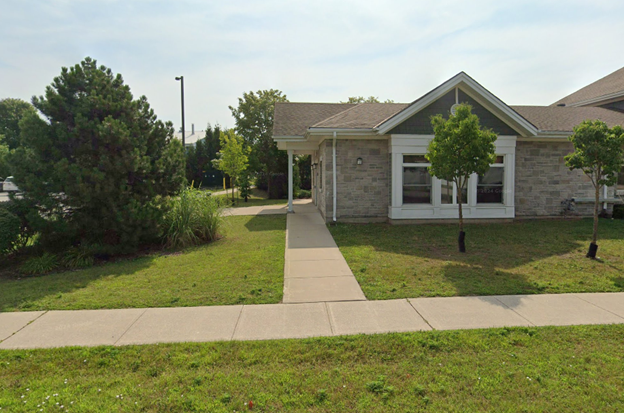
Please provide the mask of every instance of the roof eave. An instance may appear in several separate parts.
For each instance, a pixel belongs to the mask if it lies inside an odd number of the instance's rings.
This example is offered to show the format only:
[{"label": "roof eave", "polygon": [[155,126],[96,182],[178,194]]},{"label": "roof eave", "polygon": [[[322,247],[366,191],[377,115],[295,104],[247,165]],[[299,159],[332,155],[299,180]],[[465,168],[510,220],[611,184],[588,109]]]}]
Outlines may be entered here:
[{"label": "roof eave", "polygon": [[600,96],[595,98],[583,100],[581,101],[568,104],[565,104],[565,107],[572,107],[593,106],[598,106],[599,103],[605,104],[610,103],[614,101],[618,101],[620,98],[624,98],[624,91],[619,91],[617,92]]}]

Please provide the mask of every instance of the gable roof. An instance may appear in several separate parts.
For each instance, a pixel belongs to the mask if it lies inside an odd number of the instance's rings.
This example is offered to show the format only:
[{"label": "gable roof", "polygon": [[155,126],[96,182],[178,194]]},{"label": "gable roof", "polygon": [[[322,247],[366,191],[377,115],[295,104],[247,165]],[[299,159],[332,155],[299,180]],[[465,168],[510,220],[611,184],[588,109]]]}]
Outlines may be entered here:
[{"label": "gable roof", "polygon": [[482,104],[496,116],[497,116],[520,134],[526,136],[531,136],[536,135],[538,131],[536,127],[484,87],[477,82],[464,72],[461,72],[420,98],[413,102],[403,110],[377,126],[379,133],[384,134],[388,132],[453,89],[458,88],[470,95]]},{"label": "gable roof", "polygon": [[624,113],[598,107],[570,107],[548,106],[512,106],[513,109],[537,127],[541,131],[573,132],[573,128],[585,120],[590,119],[603,121],[610,127],[617,125],[624,125]]},{"label": "gable roof", "polygon": [[624,67],[590,84],[550,105],[553,106],[564,105],[569,106],[579,106],[592,105],[596,103],[615,98],[620,97],[624,98]]},{"label": "gable roof", "polygon": [[304,136],[308,128],[313,125],[357,105],[356,104],[338,103],[309,103],[287,102],[275,102],[273,136]]}]

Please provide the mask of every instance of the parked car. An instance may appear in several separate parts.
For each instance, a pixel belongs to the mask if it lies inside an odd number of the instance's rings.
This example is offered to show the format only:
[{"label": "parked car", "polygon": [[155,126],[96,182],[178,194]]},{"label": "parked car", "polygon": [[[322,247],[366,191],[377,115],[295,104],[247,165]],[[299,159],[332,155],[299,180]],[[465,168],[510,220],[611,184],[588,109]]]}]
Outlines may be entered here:
[{"label": "parked car", "polygon": [[2,186],[2,190],[5,192],[18,192],[19,190],[18,186],[13,182],[13,178],[14,177],[10,176],[5,179],[5,180]]}]

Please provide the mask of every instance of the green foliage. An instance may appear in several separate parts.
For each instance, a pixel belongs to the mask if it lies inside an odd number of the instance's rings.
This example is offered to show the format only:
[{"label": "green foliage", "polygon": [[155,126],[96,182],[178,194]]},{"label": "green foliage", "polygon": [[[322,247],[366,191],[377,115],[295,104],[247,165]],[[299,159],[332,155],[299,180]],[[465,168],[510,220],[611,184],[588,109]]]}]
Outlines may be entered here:
[{"label": "green foliage", "polygon": [[56,255],[46,252],[44,254],[38,257],[31,258],[26,261],[22,264],[19,271],[27,275],[38,275],[50,272],[56,269],[59,265],[58,260]]},{"label": "green foliage", "polygon": [[[624,159],[624,130],[620,125],[610,129],[604,122],[597,120],[586,120],[574,128],[574,132],[569,139],[574,147],[575,151],[565,157],[566,164],[571,170],[580,169],[590,178],[595,188],[594,221],[592,243],[596,245],[598,230],[598,219],[600,207],[599,196],[600,188],[605,185],[610,186],[616,184]],[[594,253],[588,253],[588,257],[595,258],[595,250]]]},{"label": "green foliage", "polygon": [[20,221],[18,217],[5,208],[0,208],[0,255],[7,254],[15,250],[17,244],[20,236]]},{"label": "green foliage", "polygon": [[9,149],[14,149],[20,146],[20,133],[21,129],[19,124],[22,118],[27,114],[36,114],[36,112],[32,105],[20,99],[8,98],[0,100],[0,135],[4,135],[5,144],[8,145]]},{"label": "green foliage", "polygon": [[186,176],[188,182],[193,182],[195,187],[204,187],[207,185],[214,185],[215,183],[205,179],[206,175],[214,174],[215,170],[212,161],[217,158],[217,154],[221,148],[220,139],[221,129],[218,123],[214,128],[208,123],[204,138],[197,141],[194,147],[190,147],[186,148]]},{"label": "green foliage", "polygon": [[591,179],[594,186],[601,187],[605,185],[610,186],[616,184],[624,159],[623,149],[624,145],[624,130],[620,125],[610,129],[604,122],[597,120],[586,120],[574,128],[574,134],[568,139],[573,143],[575,151],[565,157],[566,164],[571,170],[580,169]]},{"label": "green foliage", "polygon": [[[355,96],[353,97],[349,97],[347,101],[346,102],[342,102],[342,100],[340,103],[358,104],[365,103],[381,103],[378,98],[379,97],[371,96],[367,97],[369,98],[365,98],[362,96]],[[386,99],[383,103],[394,103],[394,101],[390,99]]]},{"label": "green foliage", "polygon": [[471,112],[472,106],[465,104],[461,104],[457,107],[455,115],[450,114],[447,121],[442,115],[433,116],[431,120],[435,136],[429,145],[426,157],[431,164],[429,168],[430,173],[440,179],[454,182],[458,188],[460,221],[460,230],[463,230],[463,219],[461,207],[461,190],[465,188],[471,174],[484,175],[495,160],[495,142],[497,138],[496,134],[490,130],[482,129],[478,117]]},{"label": "green foliage", "polygon": [[366,389],[370,392],[384,396],[388,397],[388,396],[393,394],[395,390],[393,386],[386,385],[386,376],[380,375],[377,380],[366,383]]},{"label": "green foliage", "polygon": [[624,205],[615,205],[613,209],[613,218],[616,219],[624,219]]},{"label": "green foliage", "polygon": [[309,190],[300,189],[298,192],[297,197],[298,199],[302,199],[311,198],[311,191]]},{"label": "green foliage", "polygon": [[169,207],[163,221],[165,242],[168,247],[185,247],[216,239],[223,223],[222,214],[223,202],[220,198],[211,196],[210,193],[191,187],[186,187],[178,196],[171,199]]},{"label": "green foliage", "polygon": [[[238,108],[229,107],[236,122],[236,132],[243,137],[246,145],[252,149],[250,156],[250,170],[256,172],[262,172],[268,177],[273,173],[287,173],[287,155],[285,151],[278,150],[277,145],[272,138],[274,107],[276,102],[288,102],[287,98],[281,91],[271,89],[255,92],[244,93],[242,98],[238,98]],[[271,192],[269,187],[267,192]]]},{"label": "green foliage", "polygon": [[239,196],[247,202],[249,197],[251,196],[251,186],[250,177],[248,173],[242,173],[238,180],[238,182]]},{"label": "green foliage", "polygon": [[10,151],[9,146],[3,143],[4,139],[3,135],[0,135],[0,181],[11,175],[8,159]]},{"label": "green foliage", "polygon": [[235,134],[234,130],[231,129],[226,132],[221,132],[220,143],[221,141],[221,149],[217,154],[217,159],[213,160],[213,165],[219,170],[230,176],[236,185],[238,179],[247,169],[249,164],[248,162],[251,149],[244,144],[243,138]]},{"label": "green foliage", "polygon": [[71,269],[75,269],[89,267],[95,263],[94,250],[98,249],[88,245],[79,245],[81,246],[73,247],[69,248],[65,253],[62,259],[62,264],[66,267]]},{"label": "green foliage", "polygon": [[129,251],[146,242],[150,242],[158,237],[157,227],[163,213],[163,197],[177,192],[184,181],[184,155],[181,143],[173,138],[172,124],[159,121],[144,96],[135,100],[120,75],[103,66],[98,67],[95,60],[87,58],[80,63],[61,72],[46,89],[45,97],[33,98],[33,103],[46,120],[33,113],[26,113],[21,122],[22,144],[10,157],[16,183],[25,193],[25,198],[37,205],[42,219],[32,216],[35,229],[40,232],[45,245],[52,245],[59,239],[74,244],[88,242],[122,246]]}]

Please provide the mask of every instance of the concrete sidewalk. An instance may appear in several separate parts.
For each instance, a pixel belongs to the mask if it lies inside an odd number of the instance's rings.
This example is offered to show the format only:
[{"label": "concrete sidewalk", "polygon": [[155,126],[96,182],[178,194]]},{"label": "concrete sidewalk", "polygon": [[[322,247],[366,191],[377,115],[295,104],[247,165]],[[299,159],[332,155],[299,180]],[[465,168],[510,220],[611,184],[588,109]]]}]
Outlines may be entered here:
[{"label": "concrete sidewalk", "polygon": [[318,210],[311,200],[297,200],[294,204],[294,213],[288,214],[287,221],[284,280],[284,303],[304,303],[366,300],[362,290],[337,246]]},{"label": "concrete sidewalk", "polygon": [[592,324],[624,324],[624,293],[581,294],[424,298],[378,301],[324,302],[320,303],[168,308],[0,313],[0,345],[0,349],[41,348],[71,346],[121,345],[173,342],[195,342],[300,338],[319,336],[329,336],[434,330],[471,329],[512,326],[534,326]]}]

